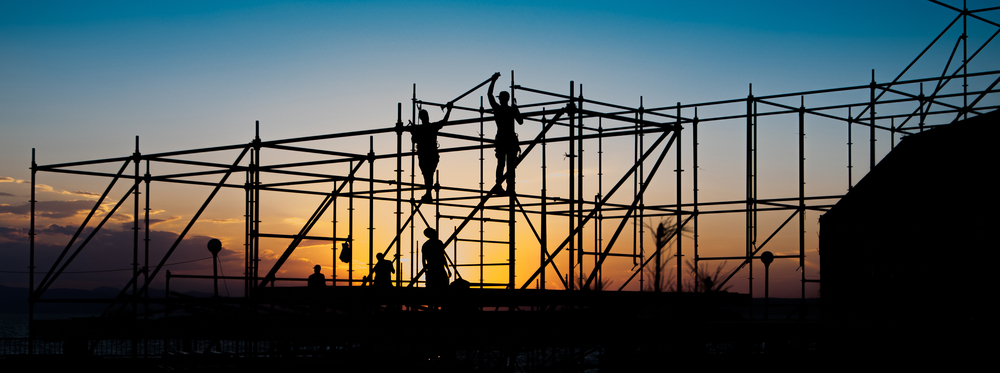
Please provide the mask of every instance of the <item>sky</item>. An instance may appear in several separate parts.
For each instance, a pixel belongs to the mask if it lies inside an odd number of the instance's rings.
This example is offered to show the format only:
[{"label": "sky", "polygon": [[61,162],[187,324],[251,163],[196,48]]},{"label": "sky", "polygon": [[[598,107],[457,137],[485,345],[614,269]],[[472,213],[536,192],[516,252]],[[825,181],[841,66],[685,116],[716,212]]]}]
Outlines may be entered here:
[{"label": "sky", "polygon": [[[658,107],[747,97],[750,83],[756,96],[869,83],[873,68],[878,82],[892,80],[955,16],[954,12],[931,2],[901,1],[735,1],[701,2],[516,1],[500,3],[359,1],[355,2],[207,1],[147,2],[3,1],[0,5],[0,244],[0,285],[26,286],[26,238],[31,152],[35,148],[38,164],[127,156],[134,151],[136,135],[143,153],[248,143],[254,136],[254,121],[260,121],[260,136],[266,140],[387,127],[396,123],[396,103],[403,103],[406,118],[415,83],[420,98],[443,103],[499,72],[507,83],[513,70],[518,85],[565,93],[571,82],[583,85],[587,98],[629,106]],[[40,211],[40,261],[50,260],[64,245],[106,185],[105,179],[43,173],[36,188]],[[234,193],[211,207],[171,259],[179,273],[208,274],[212,265],[202,250],[210,236],[224,239],[223,268],[228,276],[242,273],[242,197]],[[702,134],[702,191],[721,200],[742,198],[743,127],[721,124]],[[847,188],[843,129],[810,128],[810,186],[812,195],[843,194]],[[168,186],[157,189],[153,212],[154,253],[162,252],[204,198],[205,189]],[[764,162],[760,172],[782,182],[763,185],[763,194],[786,196],[794,192],[794,147],[783,146],[798,130],[778,121],[761,143]],[[130,268],[131,256],[123,257],[116,245],[132,246],[131,215],[114,216],[96,245],[67,270],[81,272]],[[282,197],[266,210],[265,228],[296,231],[317,201]],[[713,234],[701,233],[705,250],[740,245],[744,236],[742,215],[705,219]],[[329,248],[309,242],[285,268],[284,276],[306,276],[313,264],[332,267]],[[772,269],[772,295],[799,296],[798,264],[783,263]],[[68,274],[59,287],[123,286],[122,271]],[[908,76],[923,77],[939,74],[955,36],[951,33],[923,64],[915,65]],[[816,213],[807,216],[810,258],[805,276],[819,279]],[[628,163],[633,150],[631,142],[606,144],[612,165]],[[996,28],[970,21],[970,44],[982,43]],[[797,235],[781,236],[773,246],[780,252],[797,251]],[[442,159],[442,170],[479,170],[463,159]],[[362,151],[367,141],[322,145]],[[1000,61],[995,45],[976,61]],[[748,292],[745,275],[729,291]],[[283,250],[282,242],[266,242],[270,255]],[[486,91],[482,88],[462,102],[470,106]],[[378,207],[380,219],[391,220],[391,208]],[[985,1],[969,1],[970,9],[996,5]],[[539,178],[520,173],[528,187]],[[818,296],[818,286],[809,286],[806,296]],[[866,168],[858,168],[852,181],[858,181]],[[487,176],[494,159],[486,155]],[[232,153],[216,158],[231,163]],[[536,97],[519,95],[524,104]],[[375,247],[388,243],[382,234]],[[125,191],[115,189],[113,202]],[[616,163],[619,150],[627,159]],[[996,10],[983,15],[996,20]],[[469,177],[458,184],[479,182]]]}]

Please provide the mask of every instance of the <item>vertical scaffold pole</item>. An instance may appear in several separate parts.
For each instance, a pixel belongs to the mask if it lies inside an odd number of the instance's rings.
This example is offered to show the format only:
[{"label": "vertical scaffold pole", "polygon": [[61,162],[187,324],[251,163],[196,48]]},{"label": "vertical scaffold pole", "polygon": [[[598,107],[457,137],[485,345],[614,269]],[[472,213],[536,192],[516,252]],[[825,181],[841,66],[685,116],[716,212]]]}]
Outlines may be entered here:
[{"label": "vertical scaffold pole", "polygon": [[[546,262],[547,248],[547,183],[546,140],[547,134],[543,133],[541,145],[541,168],[542,172],[541,179],[541,197],[540,236],[541,240],[540,244],[541,248],[540,253],[540,265],[544,266]],[[546,283],[545,276],[546,270],[543,268],[539,276],[539,289],[546,289]],[[544,129],[546,121],[544,107],[542,110],[542,125]]]},{"label": "vertical scaffold pole", "polygon": [[[252,154],[256,156],[252,159],[257,163],[253,163],[251,167],[253,186],[253,227],[252,234],[253,246],[252,261],[253,273],[252,273],[255,284],[259,276],[259,250],[260,239],[259,235],[260,231],[260,205],[259,201],[260,197],[260,169],[261,161],[260,154],[261,140],[259,132],[259,121],[255,121],[255,131],[254,150]],[[274,282],[272,281],[272,287]]]},{"label": "vertical scaffold pole", "polygon": [[962,119],[968,119],[968,113],[969,109],[968,104],[968,73],[967,69],[968,63],[968,43],[967,24],[967,20],[969,13],[966,2],[966,0],[963,0],[963,9],[962,13],[963,23],[963,31],[962,35],[963,49],[963,63],[962,67],[963,71],[963,104],[962,111],[964,118]]},{"label": "vertical scaffold pole", "polygon": [[[479,161],[480,169],[479,192],[481,199],[485,194],[484,189],[485,185],[484,140],[484,114],[485,110],[483,97],[480,95],[479,120]],[[480,209],[479,214],[479,262],[479,288],[483,289],[484,277],[484,251],[485,247],[484,242],[485,222],[483,209]]]},{"label": "vertical scaffold pole", "polygon": [[[584,175],[584,143],[583,139],[584,125],[583,115],[580,115],[577,121],[577,182],[577,194],[576,198],[577,204],[577,214],[571,218],[577,221],[576,226],[583,226],[583,213],[585,198],[583,193],[584,189],[583,181]],[[582,283],[584,276],[584,252],[585,254],[583,232],[581,227],[581,233],[577,235],[577,243],[578,249],[577,254],[579,271],[578,277]],[[577,103],[576,105],[582,112],[584,103],[583,90],[583,85],[580,83]]]},{"label": "vertical scaffold pole", "polygon": [[[440,203],[435,203],[435,218],[434,229],[440,234],[441,230],[440,229],[440,220],[441,216],[440,211]],[[440,185],[440,170],[435,170],[435,185]],[[440,201],[440,188],[435,188],[435,199]]]},{"label": "vertical scaffold pole", "polygon": [[[697,106],[694,109],[694,116],[692,122],[692,161],[693,183],[693,191],[692,195],[693,201],[693,248],[694,262],[695,292],[699,291],[700,276],[699,267],[699,218],[698,195],[698,126],[699,120]],[[714,289],[703,289],[706,291],[711,291]]]},{"label": "vertical scaffold pole", "polygon": [[37,167],[36,160],[36,149],[32,148],[31,164],[30,168],[31,172],[31,186],[29,204],[30,204],[29,229],[28,236],[29,234],[29,292],[28,305],[29,309],[28,322],[28,355],[34,355],[34,343],[33,322],[35,299],[34,275],[35,271],[35,218],[36,200],[35,196]]},{"label": "vertical scaffold pole", "polygon": [[[756,244],[759,239],[759,214],[758,203],[759,179],[757,178],[759,161],[758,162],[759,153],[757,147],[759,138],[758,134],[759,126],[758,103],[755,99],[753,103],[753,157],[752,198],[753,202],[752,209],[752,237],[753,247],[756,252]],[[753,263],[751,260],[750,269],[752,275]]]},{"label": "vertical scaffold pole", "polygon": [[[640,194],[637,217],[639,225],[639,232],[638,239],[639,251],[642,259],[644,252],[644,237],[645,233],[644,217],[644,198]],[[644,143],[644,137],[642,121],[644,118],[644,98],[640,95],[640,106],[638,112],[638,119],[637,123],[638,135],[638,143],[639,149],[637,152],[637,157],[645,152]],[[644,172],[644,164],[639,162],[638,172],[636,182],[636,188],[634,192],[637,196],[643,190],[645,177]],[[657,291],[661,291],[660,287],[660,272],[656,272],[656,286]],[[657,252],[657,266],[660,263],[659,250]]]},{"label": "vertical scaffold pole", "polygon": [[[373,136],[370,136],[370,148],[367,159],[369,166],[369,215],[368,236],[369,240],[368,257],[368,271],[370,277],[373,274],[374,260],[374,202],[375,198],[374,185],[374,154],[374,143]],[[372,278],[366,279],[371,282]]]},{"label": "vertical scaffold pole", "polygon": [[[508,163],[508,172],[511,176],[508,180],[508,221],[509,239],[508,243],[509,249],[509,276],[508,289],[515,289],[516,248],[515,239],[515,221],[516,215],[515,211],[516,189],[516,170],[519,165],[515,159],[512,163]],[[514,102],[514,78],[512,69],[511,74],[511,88],[510,86],[512,105]]]},{"label": "vertical scaffold pole", "polygon": [[[133,258],[132,267],[133,271],[132,276],[133,279],[132,300],[133,315],[137,315],[138,301],[139,294],[137,294],[138,289],[139,261],[139,222],[138,217],[139,215],[140,193],[139,189],[141,180],[140,177],[140,163],[139,136],[135,136],[135,150],[132,156],[134,167],[134,175],[133,200],[134,204],[133,217]],[[135,348],[132,353],[135,354]]]},{"label": "vertical scaffold pole", "polygon": [[[637,223],[637,216],[632,218],[633,224],[633,230],[632,234],[633,242],[632,246],[633,250],[632,256],[633,260],[633,268],[641,263],[642,263],[641,248],[638,244],[639,235],[636,233],[640,230]],[[640,152],[639,145],[639,120],[638,110],[634,115],[635,120],[634,127],[634,164],[639,163],[639,156]],[[645,291],[644,280],[644,266],[639,266],[639,272],[640,291]],[[633,175],[633,191],[638,190],[638,176],[637,173]]]},{"label": "vertical scaffold pole", "polygon": [[[147,158],[146,163],[146,171],[144,175],[145,189],[144,221],[144,267],[143,265],[144,283],[148,282],[149,266],[150,222],[149,223],[151,179],[150,168],[150,162]],[[148,287],[144,295],[148,301],[149,295]]]},{"label": "vertical scaffold pole", "polygon": [[[576,145],[574,139],[575,135],[574,131],[575,127],[575,112],[568,112],[569,132],[569,138],[568,167],[569,173],[568,182],[569,202],[568,206],[569,210],[568,219],[568,234],[572,235],[575,230],[575,206],[576,208],[575,199],[575,166],[572,158],[576,156]],[[569,290],[573,290],[575,282],[574,274],[577,244],[575,240],[570,240],[568,248],[569,259],[569,264],[567,272],[568,280],[567,286]],[[574,82],[571,80],[569,98],[571,104],[574,96]]]},{"label": "vertical scaffold pole", "polygon": [[[417,168],[416,149],[416,144],[411,141],[411,167],[410,182],[411,186],[410,191],[410,206],[411,214],[419,213],[413,209],[416,205],[415,194],[415,187],[411,187],[416,184],[415,173]],[[410,219],[409,227],[410,229],[410,270],[411,282],[413,281],[413,277],[417,273],[416,264],[418,261],[415,255],[416,250],[415,241],[415,219]],[[413,84],[411,107],[411,123],[416,124],[418,123],[416,103],[416,83]]]},{"label": "vertical scaffold pole", "polygon": [[753,109],[754,97],[752,93],[752,84],[750,84],[746,110],[747,110],[746,125],[746,208],[746,243],[745,252],[748,271],[748,292],[752,300],[753,294],[753,290],[752,259],[754,246],[753,237],[753,187],[754,145],[753,137],[754,131],[754,124]]},{"label": "vertical scaffold pole", "polygon": [[799,265],[801,280],[801,301],[805,302],[805,287],[806,283],[805,272],[805,217],[806,213],[805,204],[805,159],[804,144],[805,140],[804,123],[805,114],[804,99],[802,95],[798,116],[799,138],[799,180],[798,187],[799,195],[798,199],[799,235]]},{"label": "vertical scaffold pole", "polygon": [[[402,212],[402,192],[401,188],[402,178],[402,140],[403,124],[401,120],[402,110],[401,103],[397,103],[397,113],[396,132],[397,136],[396,173],[396,227],[395,232],[401,232],[402,224],[401,218]],[[395,256],[394,260],[396,265],[396,287],[402,287],[402,276],[401,255],[400,251],[401,245],[401,239],[395,239]]]},{"label": "vertical scaffold pole", "polygon": [[[603,136],[599,136],[598,137],[598,192],[595,199],[595,209],[603,196]],[[603,245],[603,237],[602,232],[603,224],[603,212],[599,210],[597,216],[597,221],[595,224],[595,238],[597,243],[595,246],[595,263]],[[599,124],[598,127],[598,134],[603,135],[602,118],[598,117]],[[603,289],[603,268],[599,268],[598,277]]]},{"label": "vertical scaffold pole", "polygon": [[870,96],[870,104],[869,111],[870,121],[869,125],[870,131],[870,172],[874,169],[876,162],[876,148],[875,144],[876,140],[875,135],[875,123],[876,119],[875,104],[876,99],[875,94],[876,86],[875,75],[875,71],[873,68],[871,71]]},{"label": "vertical scaffold pole", "polygon": [[676,175],[676,223],[675,221],[676,231],[675,237],[676,241],[677,255],[676,261],[677,283],[676,285],[678,293],[683,291],[682,277],[683,277],[682,233],[682,174],[683,170],[682,167],[681,114],[681,105],[678,101],[676,110],[677,124],[675,129],[676,133],[676,167],[675,171]]},{"label": "vertical scaffold pole", "polygon": [[[251,172],[249,169],[245,171],[245,181],[244,185],[245,201],[244,205],[245,209],[244,220],[245,218],[244,231],[245,229],[244,240],[244,297],[250,297],[251,289],[254,285],[251,268],[252,250],[251,246],[252,242],[251,236],[252,226],[252,209],[251,205],[252,201],[251,184]],[[253,153],[251,153],[251,166],[253,163]]]},{"label": "vertical scaffold pole", "polygon": [[332,227],[332,231],[331,235],[332,239],[332,253],[331,272],[332,286],[337,286],[337,244],[339,243],[337,237],[337,201],[339,193],[337,193],[337,183],[334,181],[332,190],[334,191],[332,205],[331,219]]},{"label": "vertical scaffold pole", "polygon": [[[133,194],[134,209],[133,210],[133,261],[132,265],[133,269],[132,280],[133,287],[132,294],[132,310],[134,318],[138,318],[138,303],[140,300],[140,294],[138,294],[139,260],[139,223],[138,218],[139,214],[140,194],[140,163],[139,136],[135,135],[135,151],[132,157],[134,165]],[[135,359],[138,355],[138,336],[135,334],[138,330],[132,329],[133,337],[131,341],[132,346],[131,351],[131,356]]]},{"label": "vertical scaffold pole", "polygon": [[848,187],[847,189],[849,193],[853,187],[853,156],[852,149],[853,145],[852,130],[854,120],[852,114],[852,108],[848,105],[847,128],[848,139],[847,146],[847,155]]},{"label": "vertical scaffold pole", "polygon": [[349,161],[349,167],[348,182],[349,186],[348,209],[348,241],[351,252],[348,259],[348,286],[352,287],[354,282],[353,277],[353,267],[354,259],[353,261],[354,245],[353,235],[354,219],[354,185],[355,177],[353,172],[354,168],[353,165],[354,161]]}]

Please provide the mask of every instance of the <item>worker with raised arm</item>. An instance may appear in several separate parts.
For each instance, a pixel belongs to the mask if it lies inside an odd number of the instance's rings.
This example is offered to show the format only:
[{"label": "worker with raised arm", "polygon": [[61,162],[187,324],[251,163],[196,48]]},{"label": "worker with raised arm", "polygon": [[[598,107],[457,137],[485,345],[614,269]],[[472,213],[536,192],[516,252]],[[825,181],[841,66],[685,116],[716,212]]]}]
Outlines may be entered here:
[{"label": "worker with raised arm", "polygon": [[[497,159],[496,180],[498,184],[506,181],[508,190],[513,189],[514,177],[518,154],[520,150],[514,125],[515,119],[519,125],[523,123],[523,118],[516,105],[507,105],[510,98],[509,92],[503,91],[498,95],[499,103],[494,97],[494,86],[501,73],[497,72],[492,77],[488,91],[489,100],[497,127],[497,133],[495,139],[495,155]],[[498,185],[495,191],[499,194],[505,193],[503,189]],[[504,174],[505,163],[509,176],[505,179]]]},{"label": "worker with raised arm", "polygon": [[447,111],[442,120],[430,124],[428,112],[422,108],[418,114],[420,125],[414,125],[411,121],[408,130],[412,135],[412,139],[416,147],[419,164],[420,169],[424,179],[424,187],[426,191],[424,195],[421,199],[422,202],[431,202],[432,198],[433,176],[439,162],[440,157],[438,150],[437,135],[447,121],[454,105],[450,102],[446,105]]}]

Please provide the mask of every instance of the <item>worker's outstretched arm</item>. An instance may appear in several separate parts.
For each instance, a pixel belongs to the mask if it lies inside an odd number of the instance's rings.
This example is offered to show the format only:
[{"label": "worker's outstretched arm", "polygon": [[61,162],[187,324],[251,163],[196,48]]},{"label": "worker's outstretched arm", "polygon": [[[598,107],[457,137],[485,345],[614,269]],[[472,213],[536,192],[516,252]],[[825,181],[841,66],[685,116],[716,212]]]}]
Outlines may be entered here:
[{"label": "worker's outstretched arm", "polygon": [[494,97],[494,87],[496,82],[500,76],[500,72],[496,72],[492,77],[488,91],[488,97],[490,104],[492,108],[496,109],[499,105]]},{"label": "worker's outstretched arm", "polygon": [[449,102],[446,106],[446,112],[443,118],[439,123],[439,127],[440,126],[447,122],[449,118],[453,108],[453,102]]}]

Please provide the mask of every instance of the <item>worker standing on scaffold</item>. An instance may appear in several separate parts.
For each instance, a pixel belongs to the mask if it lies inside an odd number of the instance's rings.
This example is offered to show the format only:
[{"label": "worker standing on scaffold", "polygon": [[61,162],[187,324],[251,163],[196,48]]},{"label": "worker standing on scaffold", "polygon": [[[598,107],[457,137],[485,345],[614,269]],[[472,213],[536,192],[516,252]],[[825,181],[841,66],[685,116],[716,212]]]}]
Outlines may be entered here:
[{"label": "worker standing on scaffold", "polygon": [[432,201],[433,176],[438,164],[439,160],[437,137],[438,131],[442,129],[443,124],[447,122],[454,105],[450,102],[446,105],[447,111],[442,120],[434,123],[430,123],[428,112],[422,108],[418,115],[421,125],[415,125],[411,122],[408,130],[411,132],[413,142],[416,144],[419,166],[423,175],[426,192],[421,201],[426,203]]},{"label": "worker standing on scaffold", "polygon": [[509,93],[505,91],[499,92],[499,104],[493,95],[495,83],[500,76],[499,71],[493,75],[488,91],[489,100],[497,127],[497,133],[495,139],[495,153],[497,160],[496,179],[498,184],[495,191],[499,194],[506,194],[499,184],[504,181],[504,170],[505,162],[510,175],[506,180],[508,192],[513,189],[514,177],[518,154],[520,150],[517,136],[514,126],[514,120],[523,125],[523,118],[516,105],[508,106]]}]

